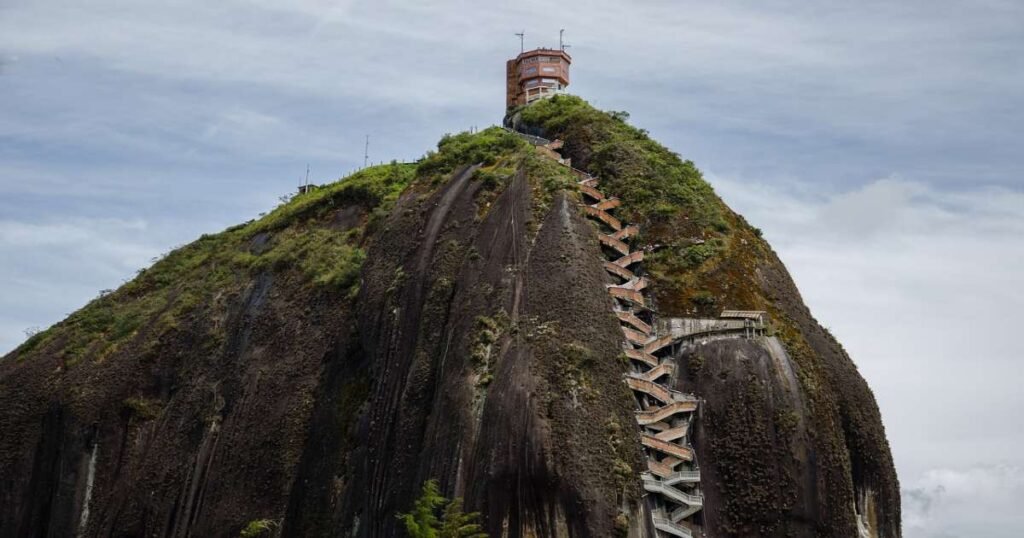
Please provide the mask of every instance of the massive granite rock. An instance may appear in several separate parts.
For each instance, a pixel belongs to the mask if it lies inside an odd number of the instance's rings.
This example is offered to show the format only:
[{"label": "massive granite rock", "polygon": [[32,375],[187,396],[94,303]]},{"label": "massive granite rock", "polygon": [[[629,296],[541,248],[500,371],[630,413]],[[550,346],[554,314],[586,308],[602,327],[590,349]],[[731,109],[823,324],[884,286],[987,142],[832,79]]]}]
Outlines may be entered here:
[{"label": "massive granite rock", "polygon": [[[635,399],[621,379],[627,368],[594,226],[582,215],[572,173],[543,159],[514,135],[495,129],[448,138],[421,163],[384,165],[298,197],[267,216],[187,245],[0,360],[0,536],[236,536],[249,522],[267,519],[281,536],[402,536],[395,514],[409,509],[424,480],[437,479],[447,497],[462,497],[492,536],[651,536],[639,475],[645,467],[633,414]],[[679,348],[673,386],[705,400],[693,437],[704,475],[705,507],[700,517],[707,536],[856,536],[900,536],[898,486],[875,401],[844,350],[811,317],[783,266],[755,229],[725,207],[693,168],[620,120],[562,97],[513,117],[519,128],[563,140],[572,164],[601,176],[605,190],[623,198],[651,253],[647,266],[660,316],[712,316],[724,307],[768,310],[775,339],[714,341]]]}]

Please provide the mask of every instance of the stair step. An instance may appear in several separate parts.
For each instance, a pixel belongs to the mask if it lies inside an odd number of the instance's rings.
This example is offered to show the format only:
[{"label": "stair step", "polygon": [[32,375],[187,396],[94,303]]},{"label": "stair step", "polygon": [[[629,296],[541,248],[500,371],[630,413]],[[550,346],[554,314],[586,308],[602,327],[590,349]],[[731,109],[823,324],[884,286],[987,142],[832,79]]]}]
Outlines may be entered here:
[{"label": "stair step", "polygon": [[691,448],[677,445],[672,443],[660,440],[653,436],[642,434],[641,439],[642,444],[647,447],[691,462],[693,458],[693,452]]},{"label": "stair step", "polygon": [[628,255],[630,252],[629,246],[620,240],[615,238],[611,235],[600,233],[599,232],[598,237],[601,244],[613,249],[622,255]]},{"label": "stair step", "polygon": [[640,425],[645,425],[662,421],[677,414],[696,412],[697,407],[697,403],[696,399],[684,401],[676,401],[667,405],[648,410],[636,411],[635,414],[637,421]]},{"label": "stair step", "polygon": [[606,212],[597,208],[590,206],[584,206],[584,209],[588,215],[597,218],[616,231],[621,230],[623,226],[620,221]]},{"label": "stair step", "polygon": [[641,349],[628,349],[624,351],[625,355],[631,359],[647,364],[653,367],[658,365],[659,363],[658,359],[652,355],[646,353]]},{"label": "stair step", "polygon": [[652,327],[634,314],[626,311],[616,311],[616,314],[619,320],[632,326],[646,335],[650,334]]},{"label": "stair step", "polygon": [[604,200],[605,196],[599,191],[595,188],[587,185],[580,185],[580,191],[584,194],[598,201]]},{"label": "stair step", "polygon": [[641,292],[619,286],[610,286],[608,290],[611,296],[615,298],[625,300],[644,307],[644,297]]},{"label": "stair step", "polygon": [[653,354],[669,345],[673,342],[674,338],[672,335],[667,335],[662,337],[648,343],[644,346],[644,350],[648,353]]},{"label": "stair step", "polygon": [[636,345],[642,345],[649,339],[648,335],[639,331],[626,327],[621,327],[622,330],[626,339],[632,343]]},{"label": "stair step", "polygon": [[628,267],[628,266],[638,262],[643,261],[644,257],[644,251],[634,251],[629,254],[622,257],[612,262],[622,267]]},{"label": "stair step", "polygon": [[671,442],[683,437],[685,437],[688,431],[688,424],[686,424],[657,433],[655,437],[661,440]]},{"label": "stair step", "polygon": [[664,362],[638,375],[648,381],[654,382],[663,376],[670,375],[674,372],[674,364],[669,362]]},{"label": "stair step", "polygon": [[613,262],[604,262],[603,266],[607,271],[628,281],[635,277],[633,272]]},{"label": "stair step", "polygon": [[629,225],[614,233],[613,235],[616,239],[623,240],[636,236],[639,232],[639,227],[636,225]]}]

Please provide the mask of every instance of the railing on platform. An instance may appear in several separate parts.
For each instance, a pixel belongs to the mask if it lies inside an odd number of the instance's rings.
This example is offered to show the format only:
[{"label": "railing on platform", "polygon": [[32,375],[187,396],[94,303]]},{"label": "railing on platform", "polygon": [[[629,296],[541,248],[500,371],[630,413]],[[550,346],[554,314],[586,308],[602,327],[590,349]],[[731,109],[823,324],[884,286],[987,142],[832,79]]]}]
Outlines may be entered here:
[{"label": "railing on platform", "polygon": [[658,510],[652,513],[652,522],[657,530],[668,533],[681,538],[691,538],[694,536],[692,531],[689,528],[672,522],[663,511]]}]

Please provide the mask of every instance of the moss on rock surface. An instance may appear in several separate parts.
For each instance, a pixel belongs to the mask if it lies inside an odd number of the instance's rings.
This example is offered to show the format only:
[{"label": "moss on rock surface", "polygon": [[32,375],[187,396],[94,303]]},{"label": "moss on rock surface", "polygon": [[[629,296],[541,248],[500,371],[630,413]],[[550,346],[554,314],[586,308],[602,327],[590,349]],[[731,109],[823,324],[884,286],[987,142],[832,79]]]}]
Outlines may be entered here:
[{"label": "moss on rock surface", "polygon": [[[419,484],[434,478],[447,497],[462,497],[492,536],[646,536],[638,477],[643,465],[620,345],[622,336],[608,296],[594,228],[580,215],[574,177],[567,169],[537,156],[530,144],[500,128],[447,136],[419,162],[372,167],[290,199],[269,214],[174,250],[126,284],[101,296],[0,361],[0,536],[55,535],[237,536],[255,521],[272,521],[284,536],[393,536],[401,532],[394,514],[410,510]],[[706,435],[715,450],[701,462],[729,482],[718,490],[720,535],[846,535],[855,488],[867,484],[878,494],[878,518],[898,530],[896,483],[875,402],[840,347],[807,313],[785,271],[759,233],[720,201],[697,169],[624,122],[624,114],[604,114],[576,98],[558,97],[519,111],[519,125],[564,140],[574,165],[601,176],[603,191],[619,196],[653,252],[646,264],[663,315],[712,314],[722,307],[769,309],[796,364],[808,412],[765,405],[775,388],[758,384],[758,371],[712,386],[733,353],[711,353],[694,359],[679,383],[735,395],[745,405],[711,410]],[[821,511],[789,514],[804,493],[799,479],[753,463],[786,456],[764,446],[811,430],[819,460],[802,464],[814,472],[824,500]]]},{"label": "moss on rock surface", "polygon": [[[878,408],[869,388],[844,350],[810,315],[786,269],[758,230],[728,208],[714,193],[693,164],[682,159],[625,122],[626,114],[600,112],[575,96],[557,96],[511,114],[507,120],[526,132],[564,141],[565,153],[578,166],[599,177],[602,193],[621,198],[629,221],[641,224],[637,245],[646,245],[651,252],[643,262],[653,286],[658,315],[678,317],[715,316],[724,309],[767,310],[795,368],[800,390],[794,399],[770,394],[781,386],[770,369],[749,373],[743,363],[757,351],[732,349],[726,344],[711,344],[708,353],[722,347],[714,365],[701,355],[682,358],[689,366],[679,380],[679,388],[707,397],[709,420],[701,429],[702,465],[718,483],[704,485],[710,500],[703,515],[715,535],[756,536],[851,536],[857,532],[852,508],[861,492],[872,492],[876,509],[858,505],[860,513],[874,513],[873,532],[878,536],[900,535],[899,488]],[[775,438],[798,426],[807,430],[807,446],[791,447]],[[719,372],[732,371],[734,375],[717,378],[706,373],[715,368]],[[808,411],[796,419],[794,405]]]}]

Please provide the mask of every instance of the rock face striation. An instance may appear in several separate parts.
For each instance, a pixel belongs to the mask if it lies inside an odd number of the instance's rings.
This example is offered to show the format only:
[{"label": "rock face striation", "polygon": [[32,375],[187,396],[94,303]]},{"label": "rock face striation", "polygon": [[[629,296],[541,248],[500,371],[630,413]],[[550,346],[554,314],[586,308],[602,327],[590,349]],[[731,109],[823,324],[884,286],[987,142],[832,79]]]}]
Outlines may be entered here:
[{"label": "rock face striation", "polygon": [[[624,122],[624,114],[599,112],[577,98],[559,95],[514,112],[502,128],[448,136],[420,162],[371,167],[339,182],[302,193],[265,216],[175,250],[117,290],[108,292],[0,360],[0,536],[236,536],[254,521],[269,527],[266,536],[404,537],[395,514],[410,510],[423,481],[435,478],[446,496],[461,498],[492,537],[900,536],[898,484],[874,397],[839,344],[810,316],[787,272],[758,231],[720,202],[696,169]],[[723,309],[764,313],[757,326],[722,319]]]}]

